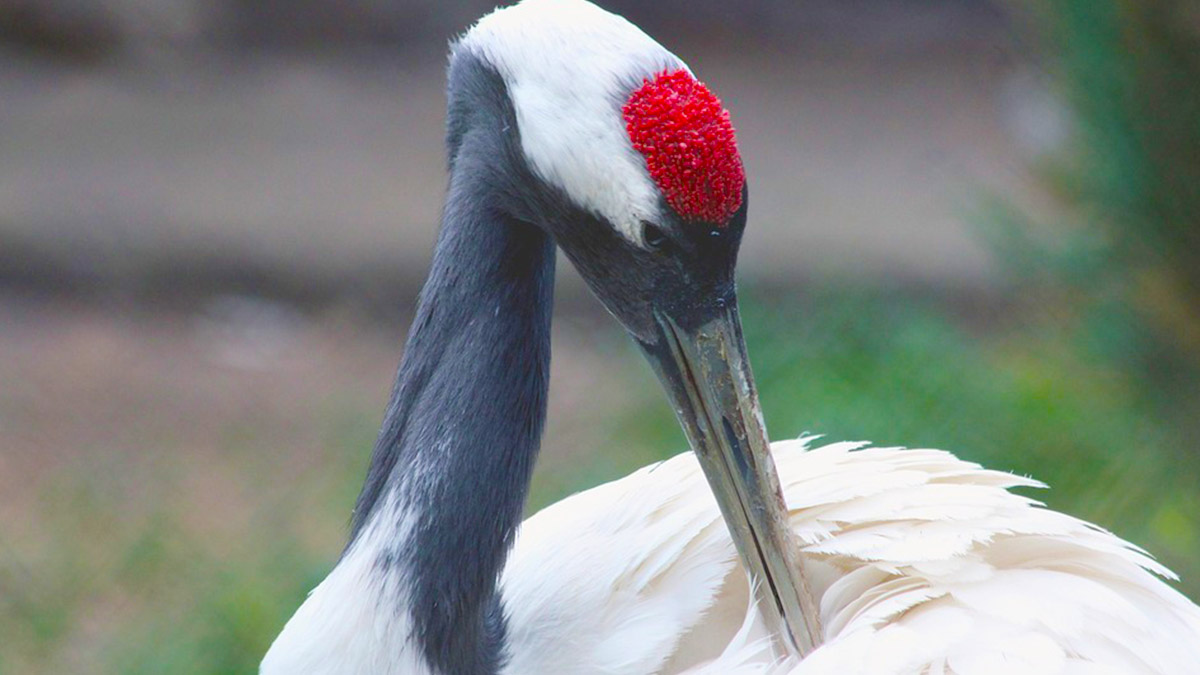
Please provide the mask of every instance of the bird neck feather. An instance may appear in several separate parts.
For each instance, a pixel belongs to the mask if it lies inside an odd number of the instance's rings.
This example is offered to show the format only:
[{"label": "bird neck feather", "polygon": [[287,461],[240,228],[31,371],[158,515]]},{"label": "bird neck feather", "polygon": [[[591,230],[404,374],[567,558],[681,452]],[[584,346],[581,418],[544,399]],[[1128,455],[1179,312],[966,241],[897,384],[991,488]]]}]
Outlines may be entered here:
[{"label": "bird neck feather", "polygon": [[545,417],[549,370],[554,251],[552,240],[538,228],[504,215],[480,187],[488,182],[472,174],[488,163],[469,160],[477,145],[469,138],[461,139],[452,173],[442,228],[368,474],[354,514],[352,538],[347,550],[357,546],[376,548],[376,573],[399,576],[415,641],[435,671],[471,674],[496,672],[500,665],[504,625],[495,585],[522,514]]}]

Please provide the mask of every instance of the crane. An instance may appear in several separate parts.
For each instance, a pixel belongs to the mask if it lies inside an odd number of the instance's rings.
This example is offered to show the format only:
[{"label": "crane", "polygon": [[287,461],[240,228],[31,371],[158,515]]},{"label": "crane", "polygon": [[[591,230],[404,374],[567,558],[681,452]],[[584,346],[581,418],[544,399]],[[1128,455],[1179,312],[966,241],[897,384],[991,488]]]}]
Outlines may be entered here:
[{"label": "crane", "polygon": [[[483,17],[450,48],[447,124],[449,179],[440,235],[341,558],[284,627],[261,663],[262,674],[479,675],[557,673],[797,673],[1192,672],[1200,659],[1200,609],[1161,580],[1171,572],[1116,536],[1007,491],[1033,481],[983,469],[942,452],[815,444],[811,438],[768,445],[738,317],[733,270],[747,218],[747,185],[729,113],[685,63],[626,20],[582,0],[526,0]],[[560,249],[645,354],[673,407],[693,451],[559,502],[520,523],[546,413],[555,252]]]}]

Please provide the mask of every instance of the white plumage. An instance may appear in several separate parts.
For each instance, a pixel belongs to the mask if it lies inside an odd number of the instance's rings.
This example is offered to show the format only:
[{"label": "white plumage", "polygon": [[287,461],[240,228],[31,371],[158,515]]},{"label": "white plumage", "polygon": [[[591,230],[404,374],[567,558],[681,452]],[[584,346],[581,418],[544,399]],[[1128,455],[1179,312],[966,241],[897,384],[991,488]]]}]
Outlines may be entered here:
[{"label": "white plumage", "polygon": [[1012,487],[1042,487],[1036,481],[979,467],[941,451],[870,448],[843,442],[809,450],[810,438],[773,444],[793,528],[802,545],[820,605],[825,644],[802,663],[777,663],[749,608],[748,589],[733,546],[695,458],[687,453],[556,503],[525,521],[503,577],[502,594],[510,616],[511,660],[505,673],[789,673],[793,675],[953,673],[957,674],[1196,673],[1200,667],[1200,609],[1161,580],[1174,575],[1136,547],[1099,528],[1008,491]]}]

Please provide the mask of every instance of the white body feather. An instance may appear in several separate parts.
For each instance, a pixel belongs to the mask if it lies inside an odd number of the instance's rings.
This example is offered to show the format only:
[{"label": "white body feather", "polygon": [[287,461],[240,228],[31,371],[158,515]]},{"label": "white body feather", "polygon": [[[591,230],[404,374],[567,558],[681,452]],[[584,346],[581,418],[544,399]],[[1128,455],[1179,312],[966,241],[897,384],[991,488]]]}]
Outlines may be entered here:
[{"label": "white body feather", "polygon": [[735,569],[736,553],[694,458],[689,453],[557,503],[525,521],[502,584],[511,619],[512,663],[507,673],[666,673],[919,674],[1194,673],[1200,671],[1200,609],[1159,579],[1172,574],[1134,546],[1099,528],[1009,492],[1006,488],[1039,486],[1035,481],[984,469],[937,450],[857,449],[847,442],[809,450],[805,439],[773,445],[792,525],[816,580],[825,644],[802,663],[776,663],[748,615],[746,579]]},{"label": "white body feather", "polygon": [[[794,530],[810,565],[821,607],[824,645],[802,663],[778,663],[750,608],[747,583],[714,500],[693,455],[687,453],[558,502],[525,521],[500,584],[509,623],[509,675],[787,673],[791,675],[982,674],[1193,674],[1200,668],[1200,609],[1160,579],[1172,574],[1135,547],[1093,525],[1047,509],[1007,488],[1039,486],[1035,481],[981,468],[940,451],[869,448],[843,442],[809,450],[806,438],[772,446]],[[383,603],[354,571],[356,556],[349,554],[299,611],[264,662],[263,673],[425,673],[403,631],[395,598]],[[301,661],[284,659],[297,648],[307,656]]]}]

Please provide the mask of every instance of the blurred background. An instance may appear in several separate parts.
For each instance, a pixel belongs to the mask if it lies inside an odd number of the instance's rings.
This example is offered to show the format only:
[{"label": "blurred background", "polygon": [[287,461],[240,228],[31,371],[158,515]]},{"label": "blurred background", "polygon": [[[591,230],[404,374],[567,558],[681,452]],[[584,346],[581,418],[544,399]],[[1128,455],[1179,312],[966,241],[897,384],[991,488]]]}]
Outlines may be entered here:
[{"label": "blurred background", "polygon": [[[0,0],[0,673],[246,673],[340,551],[435,235],[443,190],[442,93],[447,41],[490,7],[488,0]],[[1200,598],[1200,36],[1200,5],[1192,0],[601,0],[648,30],[688,61],[732,109],[754,196],[740,271],[747,336],[773,438],[809,432],[882,444],[941,447],[996,468],[1037,476],[1053,487],[1033,495],[1142,545],[1183,576],[1178,588]],[[551,412],[530,509],[684,449],[684,442],[644,363],[566,267],[557,297]]]}]

